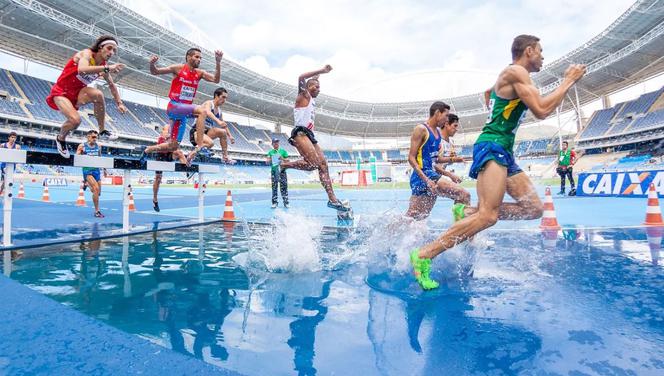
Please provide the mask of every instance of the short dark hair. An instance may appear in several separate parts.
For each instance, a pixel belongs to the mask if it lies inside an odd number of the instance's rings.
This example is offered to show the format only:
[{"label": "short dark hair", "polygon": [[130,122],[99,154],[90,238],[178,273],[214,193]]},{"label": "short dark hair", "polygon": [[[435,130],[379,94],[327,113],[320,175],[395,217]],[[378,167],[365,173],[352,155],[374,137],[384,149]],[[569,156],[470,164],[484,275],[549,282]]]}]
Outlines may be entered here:
[{"label": "short dark hair", "polygon": [[569,146],[568,141],[564,141],[561,143]]},{"label": "short dark hair", "polygon": [[448,123],[451,124],[452,124],[459,121],[459,117],[455,114],[449,113],[448,116]]},{"label": "short dark hair", "polygon": [[195,47],[188,49],[186,53],[186,58],[193,55],[196,51],[197,52],[201,53],[201,50],[198,48]]},{"label": "short dark hair", "polygon": [[106,41],[111,40],[118,44],[118,43],[117,39],[113,36],[109,35],[103,35],[98,38],[90,48],[91,51],[97,53],[95,52],[99,52],[101,44]]},{"label": "short dark hair", "polygon": [[86,135],[97,134],[99,133],[96,130],[92,129],[90,130],[86,133]]},{"label": "short dark hair", "polygon": [[307,80],[305,85],[307,86],[305,87],[308,87],[310,83],[315,82],[313,81],[318,82],[319,82],[319,81],[318,77],[313,77],[315,78],[311,78]]},{"label": "short dark hair", "polygon": [[226,89],[222,87],[218,87],[214,92],[214,97],[216,97],[220,96],[225,93],[228,93]]},{"label": "short dark hair", "polygon": [[18,137],[17,136],[17,133],[13,131],[9,133],[9,137],[14,136]]},{"label": "short dark hair", "polygon": [[447,104],[441,101],[436,101],[431,105],[430,110],[430,117],[432,117],[435,113],[437,111],[441,112],[441,113],[446,110],[450,110],[450,106]]},{"label": "short dark hair", "polygon": [[532,35],[527,35],[523,34],[518,36],[514,38],[511,49],[512,56],[513,60],[520,58],[523,54],[527,47],[533,47],[541,40],[537,37]]}]

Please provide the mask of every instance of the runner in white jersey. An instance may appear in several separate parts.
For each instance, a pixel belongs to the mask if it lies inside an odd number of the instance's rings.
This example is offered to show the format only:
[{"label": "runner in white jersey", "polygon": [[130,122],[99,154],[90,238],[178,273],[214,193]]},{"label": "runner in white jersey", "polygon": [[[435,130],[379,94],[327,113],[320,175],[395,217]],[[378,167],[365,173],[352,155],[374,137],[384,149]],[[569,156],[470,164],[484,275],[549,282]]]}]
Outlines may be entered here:
[{"label": "runner in white jersey", "polygon": [[318,170],[321,183],[327,194],[329,200],[327,206],[338,211],[350,211],[349,203],[340,201],[334,193],[326,159],[314,135],[314,113],[315,99],[320,91],[320,85],[318,78],[320,74],[329,73],[333,68],[328,64],[324,68],[311,72],[305,73],[299,76],[298,85],[298,94],[294,109],[294,125],[289,142],[296,147],[303,159],[292,161],[283,161],[281,165],[282,170],[289,168],[308,171]]}]

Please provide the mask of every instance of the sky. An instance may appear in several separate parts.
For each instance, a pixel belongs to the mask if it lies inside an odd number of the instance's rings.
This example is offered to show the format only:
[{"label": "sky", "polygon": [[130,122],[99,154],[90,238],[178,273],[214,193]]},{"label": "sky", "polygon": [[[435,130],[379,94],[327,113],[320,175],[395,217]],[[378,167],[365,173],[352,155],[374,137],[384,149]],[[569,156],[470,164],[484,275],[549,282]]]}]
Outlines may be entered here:
[{"label": "sky", "polygon": [[334,70],[321,81],[322,92],[353,100],[395,102],[448,97],[476,93],[491,85],[499,71],[511,61],[510,50],[511,41],[517,34],[534,34],[542,39],[545,61],[552,61],[586,42],[606,28],[632,4],[632,0],[547,0],[455,1],[359,0],[307,1],[297,0],[285,2],[249,0],[208,2],[202,7],[192,7],[189,3],[178,0],[145,0],[124,2],[130,7],[163,26],[169,18],[174,30],[184,36],[202,42],[207,49],[221,48],[227,57],[261,74],[294,85],[300,73],[331,64]]},{"label": "sky", "polygon": [[[632,0],[539,0],[463,1],[347,0],[282,2],[249,0],[243,1],[220,0],[197,7],[179,0],[120,0],[124,5],[210,50],[223,49],[225,57],[268,77],[295,85],[299,74],[331,64],[334,71],[321,78],[321,92],[347,99],[372,102],[396,102],[437,99],[476,93],[492,85],[501,69],[511,61],[510,46],[514,36],[525,33],[540,36],[546,64],[577,48],[600,33],[631,6]],[[0,53],[0,66],[54,81],[60,71],[29,62],[26,72],[23,60]],[[664,74],[611,96],[612,103],[628,100],[664,86]],[[120,88],[123,98],[143,104],[165,106],[165,101]],[[227,119],[245,124],[273,128],[272,123],[227,113]],[[576,128],[571,114],[563,114],[561,121],[564,130],[571,132]],[[601,107],[599,100],[584,106],[585,118]],[[557,127],[556,118],[550,118],[543,123]]]}]

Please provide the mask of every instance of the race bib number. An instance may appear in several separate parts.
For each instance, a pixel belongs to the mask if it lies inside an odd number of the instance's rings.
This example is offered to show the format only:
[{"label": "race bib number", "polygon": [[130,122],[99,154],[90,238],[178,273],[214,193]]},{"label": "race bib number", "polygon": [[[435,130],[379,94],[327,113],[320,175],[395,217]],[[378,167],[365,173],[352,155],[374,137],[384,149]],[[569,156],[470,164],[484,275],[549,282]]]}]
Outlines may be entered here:
[{"label": "race bib number", "polygon": [[97,74],[92,74],[78,73],[77,76],[78,80],[85,84],[85,85],[89,85],[95,81],[100,76]]},{"label": "race bib number", "polygon": [[181,88],[180,96],[180,100],[187,101],[193,101],[195,94],[195,88],[193,87],[183,85]]},{"label": "race bib number", "polygon": [[271,162],[272,166],[276,166],[280,165],[280,159],[278,154],[273,154],[271,157]]}]

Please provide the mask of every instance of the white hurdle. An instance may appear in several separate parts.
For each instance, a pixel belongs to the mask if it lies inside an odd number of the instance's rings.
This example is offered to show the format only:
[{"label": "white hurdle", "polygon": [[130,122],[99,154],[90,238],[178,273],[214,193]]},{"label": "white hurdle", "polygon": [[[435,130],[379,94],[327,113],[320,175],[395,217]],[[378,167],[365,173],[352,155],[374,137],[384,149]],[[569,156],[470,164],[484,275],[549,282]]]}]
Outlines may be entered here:
[{"label": "white hurdle", "polygon": [[75,155],[67,159],[63,158],[58,154],[20,150],[0,149],[0,162],[6,163],[5,174],[5,189],[3,197],[3,247],[11,246],[12,207],[13,197],[12,189],[14,184],[14,172],[16,164],[28,164],[51,165],[114,169],[123,170],[122,230],[125,234],[129,233],[130,224],[129,209],[129,195],[131,188],[131,170],[185,172],[198,172],[199,187],[198,192],[198,222],[204,222],[204,199],[205,189],[203,189],[205,173],[219,173],[221,170],[219,165],[195,164],[188,166],[173,162],[165,162],[148,160],[146,165],[142,166],[138,160],[130,159],[81,155]]}]

